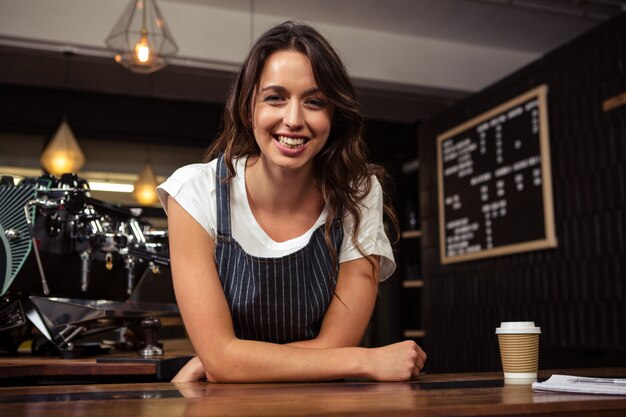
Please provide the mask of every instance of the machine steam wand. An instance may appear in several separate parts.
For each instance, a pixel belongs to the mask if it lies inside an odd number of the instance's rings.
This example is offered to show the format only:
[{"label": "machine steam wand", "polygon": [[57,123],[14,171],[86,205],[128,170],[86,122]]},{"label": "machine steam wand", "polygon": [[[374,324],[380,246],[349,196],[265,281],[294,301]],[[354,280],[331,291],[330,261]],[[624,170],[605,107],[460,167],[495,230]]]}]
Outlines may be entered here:
[{"label": "machine steam wand", "polygon": [[50,293],[49,287],[46,279],[42,264],[34,231],[34,228],[30,216],[30,207],[34,205],[42,206],[46,208],[51,207],[56,207],[56,204],[46,200],[30,200],[24,207],[24,211],[27,223],[31,237],[33,247],[42,285],[42,290],[45,295],[49,295]]},{"label": "machine steam wand", "polygon": [[88,288],[90,279],[91,263],[91,252],[90,247],[80,254],[81,266],[80,270],[81,272],[81,291],[86,292]]}]

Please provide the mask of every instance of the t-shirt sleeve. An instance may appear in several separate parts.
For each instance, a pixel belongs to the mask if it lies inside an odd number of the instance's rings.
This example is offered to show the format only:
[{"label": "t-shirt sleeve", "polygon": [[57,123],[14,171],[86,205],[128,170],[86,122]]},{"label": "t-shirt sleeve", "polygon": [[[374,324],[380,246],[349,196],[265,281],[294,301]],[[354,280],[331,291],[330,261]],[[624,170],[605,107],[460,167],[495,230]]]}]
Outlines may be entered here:
[{"label": "t-shirt sleeve", "polygon": [[162,205],[167,215],[168,209],[167,204],[168,196],[174,198],[179,205],[209,233],[214,239],[216,235],[216,219],[215,215],[216,211],[215,188],[215,162],[207,164],[193,164],[180,168],[171,175],[166,181],[157,187],[157,194]]},{"label": "t-shirt sleeve", "polygon": [[[362,249],[366,256],[373,255],[378,255],[380,258],[380,275],[379,280],[384,281],[394,273],[396,266],[391,245],[384,229],[383,216],[383,193],[381,185],[376,178],[373,178],[372,186],[370,191],[363,201],[361,209],[361,221],[357,239]],[[364,257],[354,245],[352,241],[352,230],[354,223],[353,215],[347,214],[344,219],[344,235],[339,258],[340,263]]]}]

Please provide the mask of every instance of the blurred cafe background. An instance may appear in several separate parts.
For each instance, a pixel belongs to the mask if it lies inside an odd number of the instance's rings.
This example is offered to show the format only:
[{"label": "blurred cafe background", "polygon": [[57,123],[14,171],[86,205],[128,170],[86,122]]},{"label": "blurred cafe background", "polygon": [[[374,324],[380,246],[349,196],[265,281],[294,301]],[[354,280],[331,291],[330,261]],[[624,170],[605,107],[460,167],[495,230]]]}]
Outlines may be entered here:
[{"label": "blurred cafe background", "polygon": [[[167,256],[167,220],[152,191],[179,166],[201,161],[204,151],[216,135],[230,83],[253,40],[271,25],[290,19],[309,22],[332,42],[348,67],[368,121],[366,136],[372,160],[386,166],[393,183],[393,202],[403,230],[396,247],[397,271],[380,289],[380,298],[363,344],[376,346],[409,338],[421,344],[428,353],[427,372],[496,371],[500,366],[494,330],[501,321],[533,320],[541,327],[540,368],[626,365],[626,1],[620,0],[289,0],[0,0],[0,279],[0,352],[10,355],[40,331],[61,352],[88,339],[89,333],[139,325],[129,318],[175,313]],[[47,317],[57,325],[31,323],[33,307],[43,318],[54,296],[90,301],[110,300],[121,321],[81,329],[62,321],[70,312]],[[169,306],[138,316],[126,309],[128,300]],[[491,142],[498,144],[494,162],[477,157]],[[537,148],[519,161],[514,155],[529,146]],[[181,328],[170,336],[181,337]]]}]

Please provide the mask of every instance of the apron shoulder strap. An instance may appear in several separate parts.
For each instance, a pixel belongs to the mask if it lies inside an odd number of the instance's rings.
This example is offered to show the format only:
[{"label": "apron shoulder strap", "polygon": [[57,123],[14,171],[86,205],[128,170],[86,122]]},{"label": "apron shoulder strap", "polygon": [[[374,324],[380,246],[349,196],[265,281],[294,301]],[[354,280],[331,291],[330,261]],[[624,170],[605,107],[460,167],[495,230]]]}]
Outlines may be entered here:
[{"label": "apron shoulder strap", "polygon": [[226,179],[228,176],[228,170],[225,162],[223,152],[218,157],[216,172],[216,187],[217,211],[216,215],[217,225],[217,234],[224,236],[231,237],[230,195],[230,190],[229,183]]}]

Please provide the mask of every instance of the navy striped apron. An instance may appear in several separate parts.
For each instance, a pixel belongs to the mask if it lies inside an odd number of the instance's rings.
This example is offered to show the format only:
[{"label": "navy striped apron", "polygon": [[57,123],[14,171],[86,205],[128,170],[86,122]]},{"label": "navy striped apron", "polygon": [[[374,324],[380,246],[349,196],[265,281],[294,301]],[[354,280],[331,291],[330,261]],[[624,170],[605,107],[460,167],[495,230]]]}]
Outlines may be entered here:
[{"label": "navy striped apron", "polygon": [[[238,338],[276,343],[284,343],[315,338],[319,333],[322,320],[334,294],[339,268],[333,268],[331,256],[324,241],[324,224],[316,229],[305,247],[289,255],[277,258],[254,257],[246,253],[240,245],[231,235],[230,194],[230,183],[222,180],[227,177],[227,168],[221,154],[217,163],[216,187],[217,193],[217,239],[215,253],[219,276],[230,308],[235,333]],[[338,255],[343,237],[342,219],[338,216],[334,219],[331,231],[332,241]]]}]

